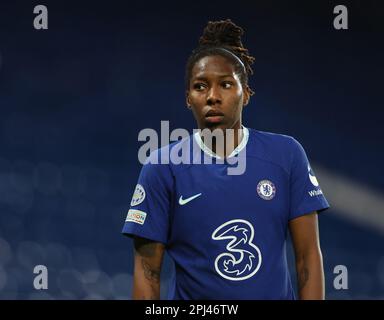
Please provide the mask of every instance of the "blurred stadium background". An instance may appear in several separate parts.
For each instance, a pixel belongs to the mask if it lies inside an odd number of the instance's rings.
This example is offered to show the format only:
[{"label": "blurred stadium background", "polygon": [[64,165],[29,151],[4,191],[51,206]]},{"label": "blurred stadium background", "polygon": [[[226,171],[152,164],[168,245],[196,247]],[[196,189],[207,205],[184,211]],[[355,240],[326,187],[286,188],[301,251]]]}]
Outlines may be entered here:
[{"label": "blurred stadium background", "polygon": [[[343,1],[349,10],[349,31],[337,31],[332,28],[334,2],[304,1],[239,1],[234,4],[195,1],[178,5],[165,2],[112,2],[98,4],[86,1],[44,2],[49,12],[49,30],[33,30],[33,2],[1,1],[0,6],[0,299],[130,299],[132,283],[132,241],[120,234],[140,168],[137,158],[139,131],[144,128],[160,129],[160,120],[170,120],[172,129],[181,127],[192,130],[194,123],[184,104],[184,64],[208,20],[229,18],[246,29],[244,43],[256,57],[251,85],[257,92],[244,112],[244,124],[257,129],[293,135],[303,144],[332,208],[319,216],[328,299],[384,299],[384,242],[383,115],[383,6],[373,1]],[[349,273],[349,290],[336,290],[333,286],[335,265],[346,265]],[[49,290],[35,290],[33,268],[41,264],[47,266],[49,274]],[[167,258],[163,271],[162,297],[166,296],[172,265]],[[288,255],[294,280],[292,250],[289,246]]]}]

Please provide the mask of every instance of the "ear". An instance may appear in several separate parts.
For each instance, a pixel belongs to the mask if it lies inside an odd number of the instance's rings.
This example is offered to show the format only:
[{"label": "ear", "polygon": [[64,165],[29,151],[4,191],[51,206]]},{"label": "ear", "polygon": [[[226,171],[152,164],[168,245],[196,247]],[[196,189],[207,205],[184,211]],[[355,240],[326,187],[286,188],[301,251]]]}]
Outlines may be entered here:
[{"label": "ear", "polygon": [[251,94],[250,93],[250,89],[248,85],[247,84],[243,91],[243,105],[244,107],[248,105],[250,98]]},{"label": "ear", "polygon": [[186,94],[186,104],[189,110],[190,108],[191,110],[191,104],[189,95],[189,91],[187,89]]}]

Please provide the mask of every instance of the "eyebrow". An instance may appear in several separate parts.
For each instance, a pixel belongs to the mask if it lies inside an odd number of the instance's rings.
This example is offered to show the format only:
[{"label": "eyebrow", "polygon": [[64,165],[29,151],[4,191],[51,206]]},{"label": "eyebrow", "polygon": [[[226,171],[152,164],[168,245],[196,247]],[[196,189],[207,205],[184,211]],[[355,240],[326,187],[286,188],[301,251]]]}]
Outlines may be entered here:
[{"label": "eyebrow", "polygon": [[[219,75],[218,78],[222,78],[231,77],[233,78],[233,75],[231,74],[222,74],[224,75]],[[207,80],[207,77],[202,76],[198,76],[198,77],[193,78],[193,80]]]}]

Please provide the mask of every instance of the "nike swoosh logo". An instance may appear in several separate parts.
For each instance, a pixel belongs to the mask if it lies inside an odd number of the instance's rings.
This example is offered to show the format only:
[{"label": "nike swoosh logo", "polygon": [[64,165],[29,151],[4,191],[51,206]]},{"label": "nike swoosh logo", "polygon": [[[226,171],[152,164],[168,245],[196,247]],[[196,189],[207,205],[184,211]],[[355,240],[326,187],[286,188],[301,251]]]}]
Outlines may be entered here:
[{"label": "nike swoosh logo", "polygon": [[184,199],[183,200],[181,195],[179,199],[179,204],[182,205],[184,205],[198,197],[202,195],[202,193],[198,193],[200,194],[197,194],[191,197]]}]

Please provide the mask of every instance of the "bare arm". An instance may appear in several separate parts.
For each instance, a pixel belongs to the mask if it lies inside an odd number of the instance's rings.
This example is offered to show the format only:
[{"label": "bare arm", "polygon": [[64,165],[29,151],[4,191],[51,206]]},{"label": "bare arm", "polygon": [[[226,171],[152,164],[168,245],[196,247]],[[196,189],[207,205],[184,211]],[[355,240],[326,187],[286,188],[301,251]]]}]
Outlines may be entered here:
[{"label": "bare arm", "polygon": [[133,292],[133,300],[149,300],[160,299],[160,276],[163,257],[165,248],[164,244],[145,239],[138,237],[134,237],[134,247],[135,251],[134,260]]},{"label": "bare arm", "polygon": [[318,223],[318,219],[316,211],[311,213],[294,219],[289,222],[289,227],[294,248],[296,261],[296,267],[298,284],[299,296],[301,300],[324,300],[324,275],[322,257],[319,240]]}]

